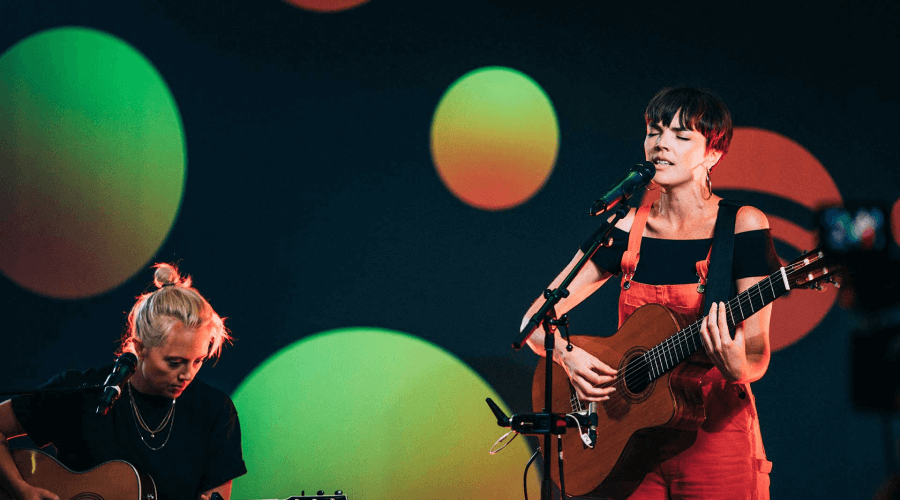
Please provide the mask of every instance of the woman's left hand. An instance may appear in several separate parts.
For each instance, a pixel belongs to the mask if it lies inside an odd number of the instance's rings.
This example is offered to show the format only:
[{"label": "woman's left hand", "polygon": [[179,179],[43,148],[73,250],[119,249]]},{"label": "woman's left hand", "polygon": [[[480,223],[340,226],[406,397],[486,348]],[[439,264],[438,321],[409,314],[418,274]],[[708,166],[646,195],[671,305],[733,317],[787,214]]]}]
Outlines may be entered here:
[{"label": "woman's left hand", "polygon": [[707,354],[726,379],[731,382],[743,380],[747,375],[749,369],[744,336],[744,330],[742,325],[736,326],[733,340],[727,325],[725,304],[721,302],[713,304],[708,315],[702,323],[700,334]]}]

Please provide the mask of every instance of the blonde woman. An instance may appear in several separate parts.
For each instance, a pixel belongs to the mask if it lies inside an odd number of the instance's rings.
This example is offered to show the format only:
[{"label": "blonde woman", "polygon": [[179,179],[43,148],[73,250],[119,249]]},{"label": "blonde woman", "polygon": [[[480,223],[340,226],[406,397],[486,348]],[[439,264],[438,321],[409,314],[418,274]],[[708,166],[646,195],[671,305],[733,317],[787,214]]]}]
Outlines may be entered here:
[{"label": "blonde woman", "polygon": [[105,416],[95,412],[100,392],[96,388],[112,370],[110,366],[78,372],[70,371],[54,377],[45,388],[87,388],[79,391],[13,398],[0,404],[0,486],[22,500],[59,500],[54,492],[30,486],[24,482],[10,455],[7,439],[26,434],[40,447],[52,444],[56,447],[58,460],[73,471],[85,471],[111,460],[125,460],[153,478],[161,499],[208,499],[214,491],[229,499],[234,478],[247,472],[242,457],[240,431],[237,413],[228,395],[194,378],[204,363],[220,355],[222,347],[231,337],[222,320],[206,300],[192,285],[190,277],[182,278],[175,266],[157,263],[154,280],[156,290],[139,296],[128,317],[128,328],[118,353],[131,352],[137,357],[134,375],[123,385],[120,399]]}]

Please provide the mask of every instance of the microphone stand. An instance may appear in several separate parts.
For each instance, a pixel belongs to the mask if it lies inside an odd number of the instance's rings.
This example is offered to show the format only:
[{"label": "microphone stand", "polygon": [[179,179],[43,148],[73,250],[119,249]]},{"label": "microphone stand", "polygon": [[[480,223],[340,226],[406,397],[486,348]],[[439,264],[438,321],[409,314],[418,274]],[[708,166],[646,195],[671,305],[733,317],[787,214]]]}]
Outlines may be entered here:
[{"label": "microphone stand", "polygon": [[79,391],[84,391],[92,389],[101,389],[104,387],[101,383],[96,385],[86,385],[75,387],[51,389],[35,389],[20,391],[12,391],[0,392],[0,401],[13,397],[20,396],[46,395],[57,394],[62,394]]},{"label": "microphone stand", "polygon": [[[611,221],[604,221],[592,244],[572,270],[555,290],[546,289],[544,293],[545,302],[519,333],[512,345],[513,349],[519,350],[537,329],[542,324],[544,331],[544,346],[546,359],[545,368],[545,398],[543,412],[531,414],[518,414],[509,419],[488,399],[488,403],[497,418],[499,426],[509,426],[523,434],[542,434],[544,438],[544,449],[546,454],[550,453],[552,435],[556,433],[558,440],[560,491],[560,499],[565,498],[561,436],[566,430],[568,419],[566,414],[552,414],[552,368],[556,325],[561,323],[556,317],[555,307],[561,299],[569,295],[568,287],[583,267],[601,246],[607,246],[609,235],[617,222],[625,217],[630,209],[629,197],[623,197]],[[550,465],[545,459],[541,491],[541,500],[552,500],[551,487]],[[598,417],[589,415],[588,425]],[[567,350],[573,349],[569,343]]]},{"label": "microphone stand", "polygon": [[[108,386],[105,384],[86,384],[76,387],[45,389],[34,389],[23,391],[16,391],[0,392],[0,403],[6,398],[18,396],[33,396],[38,395],[40,396],[58,394],[63,394],[77,392],[85,392],[89,390],[96,389],[100,391],[100,398],[102,401],[103,392]],[[100,416],[105,416],[111,410],[113,405],[120,395],[117,395],[110,404],[105,404],[99,403],[95,413]]]}]

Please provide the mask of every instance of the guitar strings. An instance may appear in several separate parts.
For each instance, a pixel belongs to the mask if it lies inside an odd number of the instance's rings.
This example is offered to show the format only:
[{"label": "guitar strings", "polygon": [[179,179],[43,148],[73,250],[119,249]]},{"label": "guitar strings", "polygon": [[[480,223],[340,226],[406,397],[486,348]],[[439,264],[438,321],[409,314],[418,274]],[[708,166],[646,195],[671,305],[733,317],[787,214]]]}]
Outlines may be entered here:
[{"label": "guitar strings", "polygon": [[[702,345],[698,336],[702,328],[702,322],[709,316],[705,317],[651,349],[642,355],[644,364],[649,366],[652,371],[650,375],[652,378],[666,372],[693,353],[688,348],[688,355],[684,354],[683,346],[689,341],[691,349],[698,350]],[[783,281],[779,279],[780,269],[765,279],[761,280],[727,303],[726,308],[726,313],[729,317],[729,327],[733,327],[751,316],[777,298],[788,290],[782,287]],[[786,274],[792,275],[799,269],[808,266],[808,262],[801,262],[785,266]],[[740,313],[742,320],[736,321],[734,317],[735,306]],[[764,284],[768,284],[770,295],[766,294],[763,288]],[[678,354],[682,356],[680,360],[676,361],[672,354]],[[754,298],[759,298],[760,305],[754,305]],[[750,310],[749,314],[744,313],[744,305]],[[777,292],[774,286],[775,281],[779,284]],[[678,353],[674,352],[678,347]]]},{"label": "guitar strings", "polygon": [[[731,314],[731,327],[735,324],[733,312],[736,305],[743,312],[742,304],[747,304],[751,311],[755,312],[753,304],[754,287],[755,292],[763,301],[762,307],[766,306],[763,296],[763,283],[767,282],[771,295],[770,302],[779,296],[773,285],[777,281],[780,286],[783,282],[779,279],[780,269],[765,279],[761,280],[737,297],[727,303],[730,308],[727,312]],[[618,389],[623,388],[633,375],[643,373],[652,379],[650,370],[654,370],[653,363],[654,357],[661,362],[660,352],[651,350],[636,358],[622,371],[613,384]],[[703,319],[701,319],[660,344],[660,346],[681,346],[690,340],[694,350],[698,350],[696,335],[700,331]],[[796,270],[807,265],[807,263],[798,263],[785,266],[786,273],[793,275]],[[614,411],[622,407],[611,400],[604,405]],[[620,403],[629,404],[620,394],[612,393],[616,398]],[[583,403],[573,394],[577,407],[583,409]],[[659,371],[656,375],[657,377],[672,368],[674,365]],[[779,291],[783,294],[786,290],[779,286]]]},{"label": "guitar strings", "polygon": [[[659,344],[642,355],[646,364],[650,365],[650,377],[652,378],[667,371],[691,355],[703,345],[699,337],[703,322],[707,320],[708,315]],[[737,306],[745,319],[751,315],[744,315],[742,305],[744,301],[741,296],[746,295],[746,302],[752,315],[777,297],[777,294],[772,286],[771,275],[768,279],[764,279],[753,285],[733,300],[737,300]],[[726,315],[730,315],[730,322],[728,326],[732,327],[740,321],[734,321],[734,305],[730,300],[726,307]],[[767,282],[773,293],[770,300],[766,301],[762,287],[762,282]],[[760,307],[753,307],[754,293],[761,301]]]},{"label": "guitar strings", "polygon": [[[620,373],[615,383],[621,385],[626,380],[636,380],[632,377],[646,371],[649,378],[654,371],[654,362],[658,361],[658,366],[662,368],[664,361],[661,351],[667,348],[672,351],[675,346],[680,348],[685,347],[689,341],[694,351],[703,345],[694,345],[700,341],[695,338],[702,328],[702,323],[708,316],[704,316],[688,327],[681,330],[658,345],[650,349],[627,365]],[[728,302],[727,308],[734,309],[741,297],[739,296]],[[761,290],[760,285],[765,279],[747,289],[748,295],[752,295],[754,287]],[[771,274],[767,279],[771,280],[778,275],[781,271]],[[664,373],[669,369],[659,369],[657,375]],[[690,349],[682,349],[682,353],[687,351],[693,354]],[[732,315],[733,321],[733,313],[729,310]]]},{"label": "guitar strings", "polygon": [[[642,379],[647,379],[648,383],[665,373],[698,350],[703,345],[698,335],[702,328],[702,322],[708,317],[704,317],[643,354],[627,365],[615,383],[618,389],[625,387],[629,382],[633,383],[638,382]],[[762,294],[762,288],[758,283],[747,289],[747,302],[752,309],[753,293]],[[733,310],[735,306],[740,307],[743,299],[739,297],[729,303],[733,323]],[[680,359],[676,362],[676,353]]]},{"label": "guitar strings", "polygon": [[[610,399],[603,405],[614,411],[621,409],[630,404],[618,390],[627,389],[625,385],[628,380],[634,381],[634,375],[647,375],[648,384],[677,365],[680,361],[660,370],[654,375],[653,361],[659,361],[659,367],[663,367],[662,351],[667,347],[671,353],[676,346],[683,357],[682,361],[701,348],[703,343],[696,339],[702,328],[702,322],[709,316],[705,316],[688,327],[683,329],[630,362],[617,376],[616,380],[611,383],[617,391],[610,395]],[[788,290],[784,286],[780,269],[768,277],[761,280],[736,297],[726,302],[726,314],[730,316],[729,326],[732,327],[739,323],[734,321],[734,310],[736,306],[745,320],[773,301]],[[784,266],[785,273],[792,276],[798,269],[808,266],[807,262],[801,261]],[[584,411],[584,404],[573,392],[570,399],[574,411]],[[762,305],[755,310],[753,304],[754,287]],[[771,296],[767,303],[765,299],[763,285],[764,281],[768,286]],[[692,349],[686,349],[689,354],[685,355],[681,347],[685,347],[690,340]],[[743,315],[743,305],[747,305],[752,314]],[[774,285],[777,281],[779,285],[777,292]],[[675,361],[671,356],[667,361]]]}]

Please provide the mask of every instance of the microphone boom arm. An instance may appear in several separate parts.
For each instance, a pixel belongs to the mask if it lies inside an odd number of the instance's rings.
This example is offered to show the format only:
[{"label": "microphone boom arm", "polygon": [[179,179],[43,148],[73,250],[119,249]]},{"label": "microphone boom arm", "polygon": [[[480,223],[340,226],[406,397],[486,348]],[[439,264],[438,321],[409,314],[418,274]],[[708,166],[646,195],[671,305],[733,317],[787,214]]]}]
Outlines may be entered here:
[{"label": "microphone boom arm", "polygon": [[569,295],[568,287],[587,262],[601,246],[605,246],[612,230],[617,222],[625,217],[630,209],[629,200],[625,199],[622,203],[618,204],[618,208],[611,221],[607,221],[589,248],[571,271],[555,290],[545,290],[544,295],[546,299],[543,305],[528,321],[512,344],[513,349],[518,350],[524,345],[538,327],[547,320],[552,319],[550,313],[558,302]]}]

